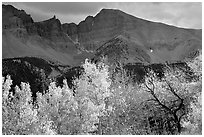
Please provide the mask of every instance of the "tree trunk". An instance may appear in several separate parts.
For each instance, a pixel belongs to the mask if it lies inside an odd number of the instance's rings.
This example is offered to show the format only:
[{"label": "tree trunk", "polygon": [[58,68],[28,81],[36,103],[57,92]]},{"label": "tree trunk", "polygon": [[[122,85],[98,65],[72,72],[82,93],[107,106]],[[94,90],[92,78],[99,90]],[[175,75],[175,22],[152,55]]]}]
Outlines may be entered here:
[{"label": "tree trunk", "polygon": [[174,118],[178,131],[178,133],[181,133],[181,125],[177,115],[175,113],[173,114]]}]

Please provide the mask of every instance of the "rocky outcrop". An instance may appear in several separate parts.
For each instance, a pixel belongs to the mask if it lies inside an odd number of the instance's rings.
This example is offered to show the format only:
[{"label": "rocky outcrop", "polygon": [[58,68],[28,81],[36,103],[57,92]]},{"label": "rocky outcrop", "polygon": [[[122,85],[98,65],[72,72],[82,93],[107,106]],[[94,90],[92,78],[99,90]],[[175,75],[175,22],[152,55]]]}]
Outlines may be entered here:
[{"label": "rocky outcrop", "polygon": [[2,25],[3,29],[11,28],[20,27],[25,27],[33,23],[34,22],[30,15],[28,14],[23,10],[19,10],[15,8],[11,5],[4,5],[3,3],[2,8]]},{"label": "rocky outcrop", "polygon": [[[89,16],[83,21],[78,24],[78,25],[71,23],[73,24],[63,24],[65,32],[66,33],[75,41],[78,41],[82,47],[83,46],[86,49],[91,49],[91,47],[94,51],[100,45],[106,41],[120,34],[121,34],[123,26],[124,21],[123,17],[119,14],[118,15],[119,10],[110,10],[104,9],[95,16],[95,17]],[[67,30],[71,30],[72,31],[67,31]]]},{"label": "rocky outcrop", "polygon": [[74,23],[68,23],[70,24],[66,23],[64,24],[62,24],[63,31],[69,35],[73,36],[74,35],[78,33],[78,29],[76,24]]},{"label": "rocky outcrop", "polygon": [[67,35],[62,31],[62,27],[61,23],[59,19],[56,19],[55,15],[53,18],[40,22],[36,22],[31,25],[27,28],[29,34],[31,35],[36,34],[47,39],[49,39],[53,41],[54,42],[68,42],[72,43],[72,42],[68,36],[67,38]]},{"label": "rocky outcrop", "polygon": [[10,5],[2,5],[3,14],[3,18],[2,37],[3,41],[2,42],[3,58],[18,57],[32,56],[44,58],[56,61],[63,64],[78,65],[82,61],[81,58],[83,55],[78,56],[78,50],[74,43],[68,35],[62,31],[62,26],[60,20],[55,17],[49,19],[44,21],[38,22],[34,22],[30,15],[26,14],[24,10],[19,10]]},{"label": "rocky outcrop", "polygon": [[40,22],[34,22],[30,15],[28,14],[23,10],[19,10],[15,8],[11,5],[2,5],[3,15],[3,29],[20,28],[25,28],[28,34],[31,35],[38,35],[41,37],[52,40],[54,42],[58,42],[56,41],[63,42],[68,42],[72,43],[69,37],[62,31],[62,27],[61,23],[59,19],[56,19],[56,16],[47,20]]}]

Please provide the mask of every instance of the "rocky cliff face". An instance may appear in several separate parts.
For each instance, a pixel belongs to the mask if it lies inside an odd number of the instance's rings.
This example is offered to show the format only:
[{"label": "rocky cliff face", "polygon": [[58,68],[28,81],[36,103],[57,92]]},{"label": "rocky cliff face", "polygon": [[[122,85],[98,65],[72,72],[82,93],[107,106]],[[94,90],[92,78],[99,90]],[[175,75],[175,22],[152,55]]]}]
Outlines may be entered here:
[{"label": "rocky cliff face", "polygon": [[62,28],[61,23],[59,19],[56,19],[55,15],[53,18],[40,22],[36,22],[31,25],[28,27],[27,28],[29,34],[31,35],[35,34],[45,38],[48,39],[49,39],[55,42],[69,42],[73,44],[69,37],[62,31]]},{"label": "rocky cliff face", "polygon": [[2,8],[3,14],[2,37],[3,41],[2,44],[3,54],[3,58],[33,56],[37,57],[44,58],[55,61],[59,63],[73,65],[79,65],[86,57],[91,56],[86,53],[79,54],[79,50],[76,45],[68,35],[62,31],[62,25],[59,19],[55,17],[49,19],[41,22],[34,22],[30,15],[26,14],[24,10],[19,10],[10,5],[3,5]]},{"label": "rocky cliff face", "polygon": [[[108,41],[114,40],[116,37],[121,36],[125,39],[124,43],[134,43],[134,47],[138,49],[143,52],[142,56],[138,54],[137,49],[135,52],[131,51],[137,56],[140,56],[138,60],[132,59],[135,61],[142,61],[150,63],[162,63],[168,61],[174,62],[182,60],[185,58],[190,56],[195,53],[197,49],[201,49],[202,45],[202,38],[201,30],[187,29],[170,26],[165,24],[152,22],[141,19],[127,14],[119,10],[107,9],[103,9],[94,17],[88,16],[85,20],[79,23],[78,25],[74,24],[63,24],[64,30],[73,30],[71,31],[65,31],[73,40],[77,40],[85,49],[90,50],[95,50],[99,48],[102,50],[108,51],[106,47],[105,49],[99,47],[106,45]],[[98,53],[105,53],[102,51]],[[129,57],[132,58],[132,55]]]},{"label": "rocky cliff face", "polygon": [[124,22],[125,21],[123,16],[121,15],[120,14],[121,11],[117,10],[110,10],[104,9],[100,11],[95,17],[89,16],[83,21],[78,24],[79,25],[73,24],[63,24],[64,30],[73,30],[71,31],[66,31],[66,32],[74,41],[78,41],[85,49],[92,50],[90,49],[94,50],[98,47],[103,43],[112,38],[123,33],[123,29],[125,25]]},{"label": "rocky cliff face", "polygon": [[33,23],[34,22],[30,15],[28,14],[23,10],[19,10],[15,8],[11,5],[2,5],[2,28],[4,29],[8,28],[25,27]]},{"label": "rocky cliff face", "polygon": [[[78,24],[70,23],[61,24],[60,20],[55,17],[41,22],[34,22],[30,15],[26,14],[24,10],[19,10],[10,5],[3,5],[2,8],[3,22],[2,26],[3,30],[3,58],[25,56],[43,56],[65,64],[74,65],[80,64],[85,58],[90,57],[98,58],[101,56],[107,55],[112,60],[117,57],[120,59],[127,58],[125,62],[129,63],[134,62],[157,63],[162,63],[167,61],[171,61],[173,62],[182,60],[187,57],[194,55],[198,49],[202,49],[202,35],[201,30],[186,29],[148,21],[129,15],[119,10],[107,9],[103,9],[95,16],[89,16],[83,21]],[[115,56],[120,55],[122,56]]]}]

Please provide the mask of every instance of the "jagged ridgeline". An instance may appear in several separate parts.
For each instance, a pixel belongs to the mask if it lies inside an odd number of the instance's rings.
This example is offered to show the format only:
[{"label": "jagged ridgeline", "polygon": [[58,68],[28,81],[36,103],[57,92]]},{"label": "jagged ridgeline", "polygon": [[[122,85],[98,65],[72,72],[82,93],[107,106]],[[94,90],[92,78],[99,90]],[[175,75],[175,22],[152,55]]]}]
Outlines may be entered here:
[{"label": "jagged ridgeline", "polygon": [[46,20],[37,22],[32,19],[31,15],[27,14],[24,10],[17,9],[11,5],[2,5],[2,76],[4,77],[2,83],[2,134],[69,134],[73,135],[78,134],[97,134],[101,135],[122,134],[144,135],[161,134],[202,134],[202,103],[201,99],[202,85],[202,53],[200,52],[202,48],[202,30],[194,29],[187,29],[149,21],[141,19],[125,13],[119,10],[107,9],[103,9],[95,16],[89,16],[78,24],[72,23],[66,23],[62,24],[56,15]]},{"label": "jagged ridgeline", "polygon": [[166,61],[170,64],[176,64],[185,68],[186,64],[181,62],[187,58],[193,58],[197,55],[197,51],[202,47],[202,30],[180,28],[160,23],[152,22],[135,17],[119,10],[107,9],[103,9],[95,16],[89,16],[78,24],[72,23],[66,23],[62,24],[56,16],[44,21],[36,22],[32,19],[32,15],[27,14],[24,10],[17,9],[11,5],[6,5],[2,4],[2,40],[3,76],[10,74],[15,86],[20,84],[20,82],[30,82],[32,91],[42,91],[47,88],[47,84],[54,79],[61,86],[63,78],[66,78],[70,87],[72,87],[72,80],[80,75],[83,70],[81,65],[87,57],[88,58],[95,62],[99,61],[101,57],[107,57],[111,68],[115,68],[114,64],[118,62],[122,63],[125,70],[130,74],[134,73],[134,81],[142,81],[145,74],[146,68],[151,68],[159,72],[161,76],[165,65],[163,65]]},{"label": "jagged ridgeline", "polygon": [[48,58],[56,61],[60,63],[72,66],[78,66],[83,62],[85,58],[99,58],[97,57],[107,55],[111,61],[115,59],[115,55],[121,54],[121,56],[117,56],[117,60],[125,58],[124,62],[127,63],[158,63],[182,61],[186,58],[193,57],[197,51],[197,50],[202,48],[202,29],[187,29],[149,21],[138,18],[118,10],[108,9],[103,9],[95,16],[89,16],[78,24],[70,23],[66,23],[62,24],[56,16],[44,21],[36,22],[32,19],[32,15],[27,14],[24,10],[19,10],[10,5],[2,5],[2,48],[3,52],[2,57],[7,58],[31,56]]}]

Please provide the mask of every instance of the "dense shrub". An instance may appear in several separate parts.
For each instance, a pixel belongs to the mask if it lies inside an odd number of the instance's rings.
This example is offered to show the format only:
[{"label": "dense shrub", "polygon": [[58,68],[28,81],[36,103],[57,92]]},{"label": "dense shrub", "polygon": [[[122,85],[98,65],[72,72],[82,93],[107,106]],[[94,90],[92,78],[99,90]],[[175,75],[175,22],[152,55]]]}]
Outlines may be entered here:
[{"label": "dense shrub", "polygon": [[3,134],[12,134],[19,135],[30,134],[41,135],[46,134],[50,135],[61,134],[65,135],[74,134],[116,134],[114,135],[124,134],[201,134],[202,121],[201,116],[202,112],[201,90],[202,84],[201,79],[202,75],[201,70],[201,55],[194,60],[187,63],[198,77],[193,81],[187,81],[182,71],[170,68],[164,71],[163,77],[159,78],[155,72],[150,70],[146,75],[143,84],[134,83],[124,70],[114,75],[114,81],[110,77],[109,66],[102,62],[95,64],[86,59],[82,67],[84,70],[80,76],[73,81],[74,90],[68,87],[67,80],[63,80],[63,86],[57,86],[55,82],[51,82],[47,90],[42,93],[37,92],[35,101],[33,99],[29,83],[21,83],[20,87],[16,86],[14,92],[11,92],[12,81],[10,76],[3,78],[2,85],[2,130]]},{"label": "dense shrub", "polygon": [[42,94],[43,93],[37,93],[37,98],[35,102],[32,102],[31,92],[29,84],[21,83],[21,90],[17,85],[16,87],[14,96],[9,90],[12,83],[9,75],[5,81],[3,78],[3,103],[2,107],[3,115],[3,134],[90,134],[96,132],[98,129],[99,117],[106,115],[110,109],[110,107],[104,101],[111,95],[109,87],[110,87],[110,81],[108,78],[108,67],[102,63],[97,65],[91,64],[87,59],[83,66],[85,70],[83,74],[80,78],[75,80],[76,90],[74,95],[73,91],[68,87],[66,80],[64,80],[64,84],[62,88],[56,86],[55,82],[51,83],[48,90]]}]

